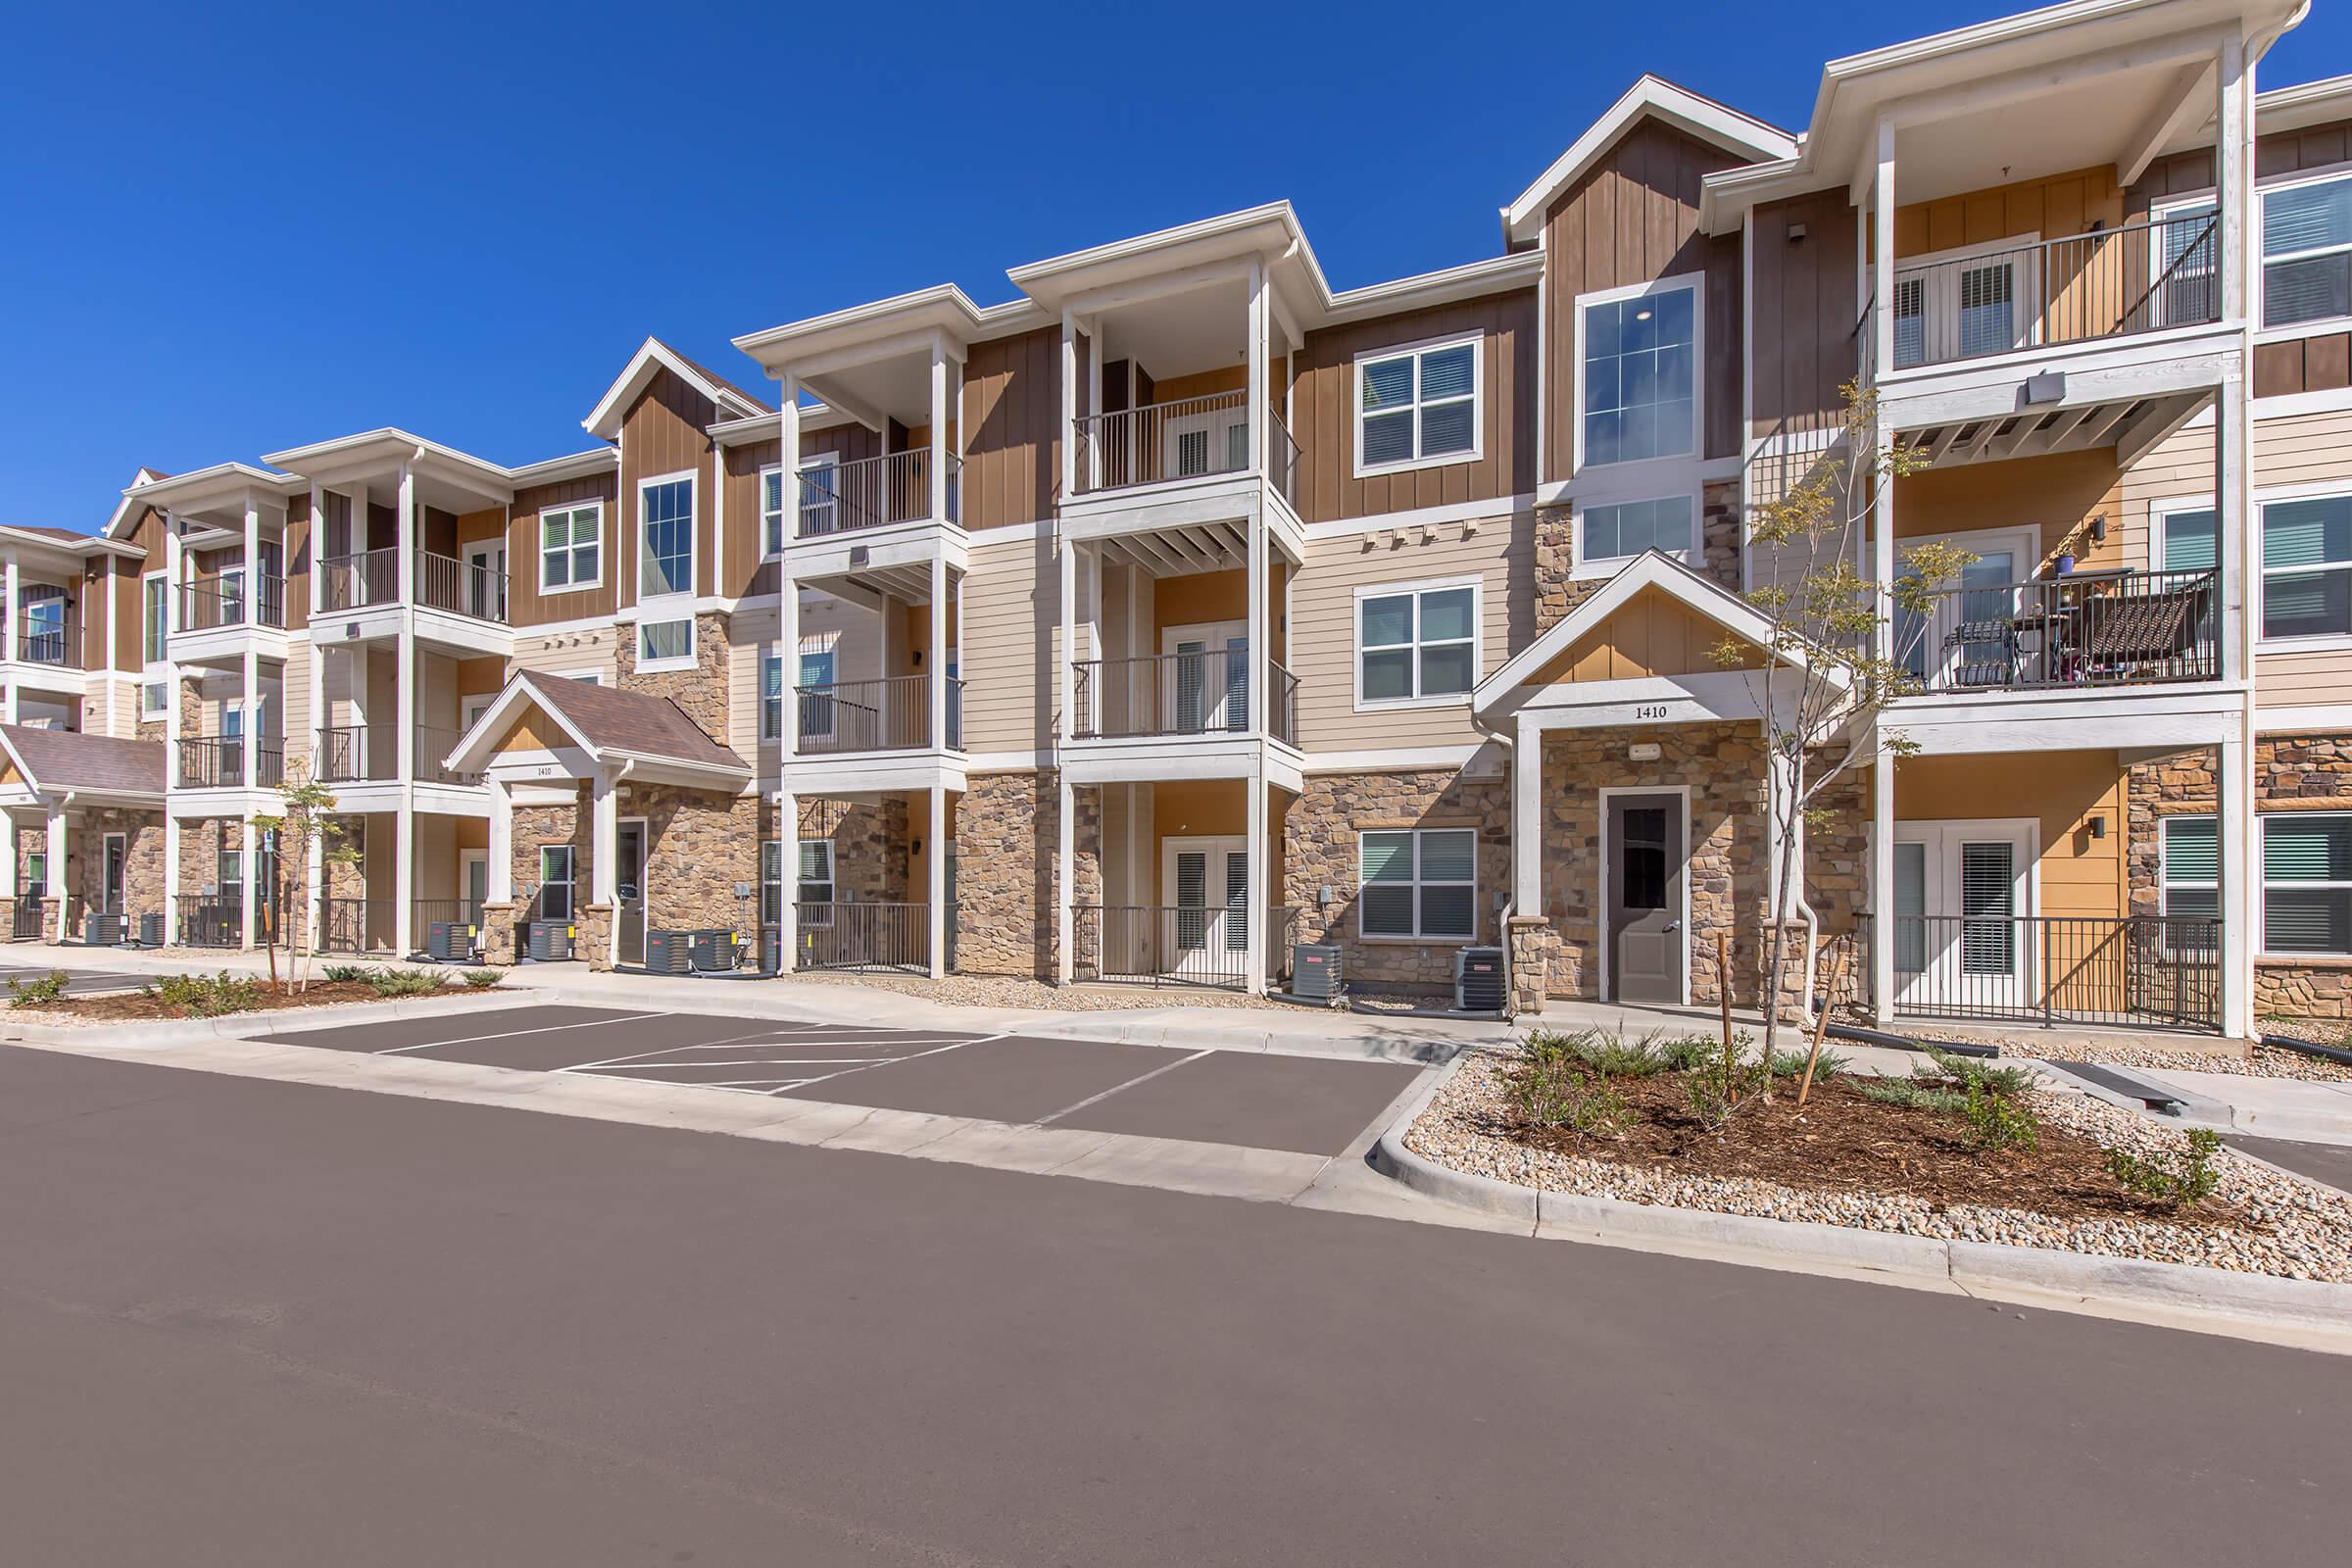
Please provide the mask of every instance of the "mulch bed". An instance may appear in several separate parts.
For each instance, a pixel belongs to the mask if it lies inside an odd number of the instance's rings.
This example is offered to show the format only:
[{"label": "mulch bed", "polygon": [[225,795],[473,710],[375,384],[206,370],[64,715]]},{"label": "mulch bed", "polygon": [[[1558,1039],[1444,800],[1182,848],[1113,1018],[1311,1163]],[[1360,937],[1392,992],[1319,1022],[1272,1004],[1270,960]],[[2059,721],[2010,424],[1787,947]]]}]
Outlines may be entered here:
[{"label": "mulch bed", "polygon": [[2106,1172],[2101,1147],[2077,1133],[2043,1122],[2035,1149],[1972,1150],[1965,1122],[1936,1110],[1887,1104],[1866,1098],[1839,1079],[1816,1083],[1804,1112],[1794,1108],[1794,1084],[1776,1090],[1776,1102],[1743,1104],[1721,1133],[1706,1132],[1687,1105],[1685,1074],[1670,1072],[1647,1078],[1611,1080],[1633,1113],[1623,1134],[1588,1133],[1514,1120],[1496,1130],[1517,1143],[1560,1153],[1715,1179],[1760,1179],[1802,1190],[1906,1194],[1941,1208],[1966,1204],[2029,1209],[2059,1218],[2160,1218],[2175,1224],[2251,1226],[2249,1216],[2230,1205],[2211,1201],[2192,1211],[2175,1212],[2128,1191]]},{"label": "mulch bed", "polygon": [[[96,1021],[153,1021],[190,1017],[184,1009],[169,1006],[160,996],[134,993],[65,998],[37,1004],[39,1012]],[[271,990],[269,980],[262,979],[252,1004],[236,1008],[235,1014],[385,1001],[362,981],[313,981],[305,991]],[[396,1000],[423,1000],[440,996],[455,997],[478,994],[469,987],[452,986]]]}]

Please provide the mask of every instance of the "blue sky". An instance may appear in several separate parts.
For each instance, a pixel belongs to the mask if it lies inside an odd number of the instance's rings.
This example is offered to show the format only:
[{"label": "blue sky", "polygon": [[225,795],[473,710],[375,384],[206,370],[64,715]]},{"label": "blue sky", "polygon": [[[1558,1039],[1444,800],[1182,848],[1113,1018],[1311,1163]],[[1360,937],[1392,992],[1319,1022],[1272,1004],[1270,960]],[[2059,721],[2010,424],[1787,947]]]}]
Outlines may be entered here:
[{"label": "blue sky", "polygon": [[[2023,9],[1994,0],[1897,9],[1797,8],[1759,32],[1753,4],[1459,7],[1502,52],[1447,49],[1430,34],[1426,5],[1293,4],[1219,13],[1088,6],[484,5],[457,8],[42,6],[15,18],[16,69],[0,101],[0,281],[9,374],[0,378],[0,522],[98,527],[140,463],[175,471],[390,423],[511,464],[588,446],[578,421],[649,331],[749,384],[758,373],[728,343],[739,332],[948,279],[987,304],[1008,297],[1007,266],[1280,197],[1293,200],[1336,288],[1494,255],[1497,207],[1519,191],[1644,69],[1793,128],[1805,122],[1824,59]],[[2265,87],[2352,70],[2352,3],[2327,0],[2265,62]]]}]

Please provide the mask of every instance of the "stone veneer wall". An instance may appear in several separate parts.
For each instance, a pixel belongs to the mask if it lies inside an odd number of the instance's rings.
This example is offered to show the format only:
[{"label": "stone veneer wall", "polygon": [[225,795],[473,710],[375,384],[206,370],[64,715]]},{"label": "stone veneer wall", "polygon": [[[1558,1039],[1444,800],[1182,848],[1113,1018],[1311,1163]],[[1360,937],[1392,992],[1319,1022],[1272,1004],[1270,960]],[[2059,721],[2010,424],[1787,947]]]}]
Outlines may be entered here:
[{"label": "stone veneer wall", "polygon": [[[1455,955],[1464,945],[1503,945],[1496,900],[1511,887],[1510,788],[1507,777],[1470,777],[1458,771],[1431,770],[1394,773],[1310,774],[1287,814],[1281,902],[1298,908],[1298,942],[1340,946],[1345,981],[1352,990],[1427,992],[1449,990]],[[1367,939],[1359,934],[1360,835],[1369,830],[1468,827],[1478,830],[1477,932],[1471,944]],[[1327,885],[1333,892],[1329,904],[1321,899]]]},{"label": "stone veneer wall", "polygon": [[[623,783],[617,814],[646,819],[647,861],[644,876],[647,929],[725,929],[737,932],[748,943],[754,939],[759,919],[759,853],[763,817],[760,798],[757,793],[734,796],[663,785]],[[748,898],[738,898],[734,889],[739,882],[750,889]]]},{"label": "stone veneer wall", "polygon": [[[1735,1004],[1752,1004],[1762,957],[1758,940],[1765,910],[1768,822],[1760,802],[1764,767],[1760,739],[1751,726],[1721,722],[1638,731],[1554,732],[1546,736],[1544,752],[1544,913],[1552,923],[1559,943],[1548,979],[1549,996],[1594,1000],[1600,995],[1600,790],[1690,787],[1690,824],[1686,865],[1690,906],[1690,990],[1692,1004],[1711,1004],[1721,999],[1715,937],[1720,930],[1732,936],[1732,992]],[[1658,743],[1660,760],[1634,763],[1627,753],[1635,740]]]},{"label": "stone veneer wall", "polygon": [[[546,806],[514,806],[512,816],[511,868],[518,920],[535,918],[540,881],[539,851],[544,844],[569,843],[573,850],[575,918],[584,910],[592,889],[593,812],[587,805],[576,799],[572,804]],[[583,926],[579,939],[584,943],[587,934]]]},{"label": "stone veneer wall", "polygon": [[[800,802],[797,840],[827,839],[833,843],[835,899],[842,902],[920,902],[925,890],[909,891],[909,817],[906,798],[894,795],[877,802],[855,802],[804,797]],[[787,895],[796,874],[797,846],[786,855]]]},{"label": "stone veneer wall", "polygon": [[[1009,975],[1050,979],[1057,973],[1054,891],[1058,844],[1058,776],[1054,769],[972,775],[956,808],[957,884],[956,969],[957,973]],[[1099,790],[1075,791],[1076,902],[1101,899]]]},{"label": "stone veneer wall", "polygon": [[[2136,914],[2161,913],[2161,820],[2175,814],[2210,815],[2218,812],[2217,752],[2209,750],[2132,766],[2128,778],[2129,820],[2128,868],[2130,908]],[[2253,798],[2257,812],[2301,809],[2352,810],[2352,734],[2258,738],[2253,749]],[[2299,961],[2256,959],[2253,1005],[2257,1016],[2352,1021],[2352,958],[2315,957]]]},{"label": "stone veneer wall", "polygon": [[[1536,635],[1540,635],[1599,590],[1606,578],[1574,578],[1573,508],[1562,506],[1538,509],[1535,527]],[[1704,485],[1698,524],[1701,536],[1701,572],[1736,593],[1741,592],[1741,532],[1738,481],[1720,481]]]},{"label": "stone veneer wall", "polygon": [[162,812],[111,808],[86,810],[69,829],[70,844],[69,888],[83,898],[85,908],[96,909],[104,905],[105,840],[108,834],[121,833],[125,839],[124,912],[130,917],[134,936],[137,914],[164,910],[164,824]]},{"label": "stone veneer wall", "polygon": [[636,669],[638,638],[635,623],[623,623],[615,640],[616,684],[620,689],[650,694],[669,700],[709,735],[725,745],[729,730],[730,700],[727,670],[729,616],[709,612],[695,616],[696,662],[695,669],[645,673]]}]

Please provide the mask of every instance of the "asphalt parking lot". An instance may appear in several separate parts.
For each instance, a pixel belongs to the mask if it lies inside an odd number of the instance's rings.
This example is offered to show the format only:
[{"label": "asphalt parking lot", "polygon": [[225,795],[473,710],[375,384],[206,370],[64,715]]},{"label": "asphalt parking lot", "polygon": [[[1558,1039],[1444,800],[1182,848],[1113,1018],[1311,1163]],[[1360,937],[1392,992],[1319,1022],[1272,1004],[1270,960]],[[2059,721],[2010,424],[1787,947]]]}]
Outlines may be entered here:
[{"label": "asphalt parking lot", "polygon": [[713,1090],[1325,1155],[1340,1155],[1386,1112],[1421,1069],[1397,1063],[999,1035],[925,1032],[604,1007],[558,1005],[478,1011],[264,1037],[275,1043],[541,1071],[706,1087]]}]

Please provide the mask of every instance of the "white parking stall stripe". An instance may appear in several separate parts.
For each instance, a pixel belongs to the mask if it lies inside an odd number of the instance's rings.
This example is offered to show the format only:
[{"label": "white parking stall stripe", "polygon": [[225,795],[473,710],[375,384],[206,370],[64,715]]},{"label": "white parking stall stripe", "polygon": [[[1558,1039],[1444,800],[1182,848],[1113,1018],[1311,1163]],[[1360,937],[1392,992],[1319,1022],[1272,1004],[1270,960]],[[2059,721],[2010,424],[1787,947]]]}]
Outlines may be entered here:
[{"label": "white parking stall stripe", "polygon": [[376,1054],[390,1054],[459,1046],[571,1029],[587,1028],[671,1016],[662,1012],[647,1012],[617,1017],[587,1020],[446,1040],[420,1042],[414,1045],[392,1048],[372,1053]]},{"label": "white parking stall stripe", "polygon": [[1191,1062],[1213,1054],[1214,1047],[1196,1052],[1101,1092],[1037,1120],[1033,1125],[1042,1127],[1176,1069]]},{"label": "white parking stall stripe", "polygon": [[904,1055],[881,1059],[871,1063],[838,1072],[816,1075],[790,1087],[805,1087],[809,1084],[824,1082],[852,1071],[861,1071],[872,1065],[885,1065],[917,1060],[929,1055],[1005,1038],[1012,1032],[1008,1030],[989,1035],[976,1037]]}]

